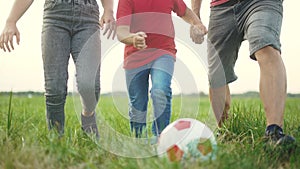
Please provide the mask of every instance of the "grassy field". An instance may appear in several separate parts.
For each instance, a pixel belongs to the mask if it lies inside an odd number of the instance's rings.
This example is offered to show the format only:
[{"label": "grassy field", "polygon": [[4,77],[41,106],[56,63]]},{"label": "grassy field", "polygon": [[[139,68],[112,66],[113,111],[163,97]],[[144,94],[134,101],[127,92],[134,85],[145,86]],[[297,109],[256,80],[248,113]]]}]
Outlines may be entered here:
[{"label": "grassy field", "polygon": [[[55,132],[49,132],[46,125],[45,116],[45,112],[44,97],[34,95],[29,97],[25,95],[21,96],[13,95],[10,102],[9,95],[0,94],[0,168],[32,169],[65,168],[105,168],[119,169],[124,168],[129,169],[144,168],[142,169],[171,168],[179,169],[182,168],[193,168],[230,169],[235,168],[239,169],[266,168],[270,169],[277,168],[300,168],[300,148],[295,150],[293,154],[287,158],[282,154],[263,151],[262,137],[265,129],[265,118],[262,106],[258,98],[234,98],[229,120],[225,124],[220,130],[222,134],[217,138],[218,144],[218,148],[217,159],[213,161],[201,162],[197,161],[188,163],[171,163],[165,158],[153,156],[152,151],[148,146],[144,148],[134,143],[129,130],[127,115],[127,106],[126,99],[116,96],[112,97],[103,95],[97,108],[101,138],[98,144],[91,138],[82,133],[79,120],[80,108],[78,99],[71,96],[68,97],[65,109],[66,113],[65,135],[61,138],[58,138]],[[173,112],[172,121],[178,118],[187,117],[192,117],[204,122],[211,123],[213,122],[207,97],[200,98],[188,96],[181,97],[177,96],[173,100]],[[285,132],[291,134],[298,140],[297,145],[300,147],[300,98],[288,98],[286,103],[285,122],[284,128]]]}]

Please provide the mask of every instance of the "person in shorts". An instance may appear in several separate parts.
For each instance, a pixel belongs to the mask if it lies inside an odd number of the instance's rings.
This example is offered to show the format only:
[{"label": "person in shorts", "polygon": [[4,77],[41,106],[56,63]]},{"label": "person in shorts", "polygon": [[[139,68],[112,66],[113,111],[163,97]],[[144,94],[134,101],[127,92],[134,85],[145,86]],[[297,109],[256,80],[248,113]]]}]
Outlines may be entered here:
[{"label": "person in shorts", "polygon": [[[283,14],[282,0],[211,0],[211,9],[208,30],[208,64],[210,89],[209,94],[212,107],[219,126],[220,128],[224,121],[228,118],[228,114],[231,100],[230,95],[229,83],[234,82],[237,78],[234,68],[238,55],[241,44],[245,39],[249,41],[250,58],[258,62],[260,69],[260,95],[265,111],[267,123],[265,134],[265,138],[271,142],[278,144],[283,143],[291,143],[296,140],[291,136],[283,134],[282,130],[286,97],[286,88],[287,84],[285,67],[281,55],[281,51],[280,34]],[[192,0],[192,8],[198,17],[200,17],[200,12],[201,0]],[[192,37],[196,39],[198,37],[191,34]]]}]

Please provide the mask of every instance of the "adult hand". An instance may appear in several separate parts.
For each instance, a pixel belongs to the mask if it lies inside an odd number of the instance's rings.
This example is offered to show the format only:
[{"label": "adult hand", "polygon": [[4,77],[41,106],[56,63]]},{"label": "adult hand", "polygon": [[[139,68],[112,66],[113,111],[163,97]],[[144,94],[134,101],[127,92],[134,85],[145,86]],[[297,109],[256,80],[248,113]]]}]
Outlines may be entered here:
[{"label": "adult hand", "polygon": [[133,37],[133,46],[138,49],[141,50],[147,48],[146,42],[145,38],[147,37],[146,33],[142,32],[137,32]]},{"label": "adult hand", "polygon": [[193,42],[197,44],[199,44],[203,43],[204,39],[204,37],[207,33],[207,31],[206,27],[202,24],[198,24],[196,25],[192,25],[190,28],[190,36]]},{"label": "adult hand", "polygon": [[20,34],[17,27],[16,28],[16,23],[6,23],[5,27],[1,35],[0,36],[0,49],[3,49],[4,53],[5,52],[8,50],[10,53],[12,49],[13,50],[14,50],[14,46],[13,37],[16,36],[16,41],[19,46],[20,38]]},{"label": "adult hand", "polygon": [[[116,34],[116,24],[115,19],[113,15],[113,12],[104,11],[104,12],[101,18],[99,24],[100,22],[100,26],[102,30],[103,28],[104,30],[103,36],[104,34],[105,36],[108,32],[107,39],[109,39],[112,34],[112,39],[114,39]],[[104,25],[105,25],[105,29],[104,29]]]}]

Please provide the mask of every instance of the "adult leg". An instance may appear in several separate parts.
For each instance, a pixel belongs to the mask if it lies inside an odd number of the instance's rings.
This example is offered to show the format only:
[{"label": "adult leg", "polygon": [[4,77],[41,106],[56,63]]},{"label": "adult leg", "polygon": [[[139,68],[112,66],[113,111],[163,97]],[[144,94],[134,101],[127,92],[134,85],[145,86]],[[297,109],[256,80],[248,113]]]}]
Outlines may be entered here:
[{"label": "adult leg", "polygon": [[[95,110],[99,99],[100,91],[100,63],[101,59],[100,42],[100,32],[95,29],[86,29],[88,30],[81,31],[73,36],[72,42],[73,46],[76,50],[72,51],[72,55],[74,59],[76,68],[76,77],[77,87],[80,97],[82,104],[81,123],[83,131],[87,133],[92,133],[96,134],[97,139],[99,135],[96,119],[96,114]],[[78,55],[77,50],[81,49]]]},{"label": "adult leg", "polygon": [[60,1],[54,2],[47,1],[45,4],[43,21],[42,40],[42,51],[44,72],[45,84],[46,110],[46,115],[49,129],[56,128],[61,136],[64,132],[64,123],[65,121],[64,108],[67,92],[68,69],[68,65],[70,54],[70,41],[71,39],[70,34],[70,30],[71,24],[67,21],[72,19],[71,15],[72,11],[71,5]]},{"label": "adult leg", "polygon": [[283,126],[283,120],[285,104],[286,94],[286,72],[285,67],[280,54],[278,50],[277,50],[272,47],[268,46],[261,49],[256,52],[255,55],[260,67],[260,94],[264,107],[266,113],[267,125],[268,126],[272,124],[276,124],[279,126]]},{"label": "adult leg", "polygon": [[231,100],[230,96],[230,92],[228,84],[236,80],[238,78],[235,74],[234,69],[235,63],[238,57],[238,53],[241,43],[243,39],[243,33],[239,31],[239,29],[237,26],[234,7],[229,2],[222,5],[211,8],[211,14],[208,30],[208,71],[210,87],[209,91],[209,95],[212,108],[215,115],[218,126],[221,127],[224,121],[228,118],[228,114],[230,107]]},{"label": "adult leg", "polygon": [[154,61],[151,70],[151,82],[152,80],[151,96],[153,104],[154,118],[153,124],[152,127],[152,131],[155,136],[159,136],[163,129],[169,124],[171,115],[171,103],[172,95],[171,82],[174,70],[174,59],[173,57],[168,55],[164,55]]},{"label": "adult leg", "polygon": [[82,129],[87,133],[91,133],[96,134],[96,137],[99,137],[98,127],[97,127],[95,110],[99,99],[100,91],[100,77],[101,47],[100,36],[99,17],[98,4],[91,4],[88,2],[79,1],[74,7],[74,12],[75,16],[73,27],[71,46],[71,50],[72,56],[74,60],[76,68],[76,77],[77,87],[80,97],[82,104],[82,110],[81,117]]},{"label": "adult leg", "polygon": [[100,75],[101,55],[100,44],[101,46],[100,37],[100,31],[96,29],[88,29],[75,34],[72,38],[72,48],[74,48],[72,55],[74,59],[76,68],[76,77],[77,87],[82,103],[83,108],[82,113],[85,116],[91,116],[94,112],[99,98],[100,88]]},{"label": "adult leg", "polygon": [[263,103],[267,121],[267,126],[265,136],[267,140],[271,141],[270,143],[274,142],[278,145],[281,144],[288,145],[287,149],[290,153],[294,147],[295,139],[291,136],[283,134],[283,128],[282,130],[283,122],[285,105],[286,95],[286,74],[285,67],[283,63],[282,59],[278,50],[277,50],[272,47],[268,46],[261,49],[256,52],[255,55],[260,67],[261,76],[260,79],[260,93],[261,99]]},{"label": "adult leg", "polygon": [[280,48],[281,46],[279,37],[280,37],[281,26],[282,20],[282,0],[268,0],[260,1],[256,0],[251,3],[245,8],[250,8],[246,12],[248,18],[245,24],[245,36],[249,41],[250,46],[251,58],[257,60],[260,68],[260,94],[261,98],[266,114],[267,121],[267,125],[275,124],[279,126],[283,126],[283,117],[285,104],[286,94],[286,72],[285,67],[280,54]]},{"label": "adult leg", "polygon": [[70,41],[69,32],[53,25],[44,24],[42,35],[42,51],[44,72],[45,84],[46,110],[46,114],[48,126],[49,129],[56,128],[60,134],[64,134],[64,123],[65,119],[64,112],[64,108],[67,92],[68,68],[68,64],[70,53]]},{"label": "adult leg", "polygon": [[231,103],[231,99],[229,87],[230,86],[226,85],[225,86],[217,88],[210,88],[209,91],[209,96],[213,111],[215,115],[219,127],[222,127],[222,125],[227,118],[228,120],[228,115],[230,108]]},{"label": "adult leg", "polygon": [[296,140],[292,137],[284,134],[282,129],[286,96],[286,70],[280,54],[280,32],[282,20],[282,0],[265,0],[263,1],[255,0],[249,10],[249,19],[247,20],[245,32],[246,36],[249,41],[252,58],[257,60],[260,67],[260,94],[266,115],[267,125],[265,135],[271,143],[276,143],[276,145],[284,143],[292,143]]}]

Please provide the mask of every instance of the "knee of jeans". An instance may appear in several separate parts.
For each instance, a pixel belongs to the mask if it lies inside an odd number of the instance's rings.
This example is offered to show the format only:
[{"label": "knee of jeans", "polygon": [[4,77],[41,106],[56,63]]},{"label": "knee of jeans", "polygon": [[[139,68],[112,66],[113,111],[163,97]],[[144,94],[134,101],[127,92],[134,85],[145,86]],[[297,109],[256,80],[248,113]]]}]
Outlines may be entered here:
[{"label": "knee of jeans", "polygon": [[77,85],[78,91],[80,94],[85,93],[95,93],[99,92],[98,93],[100,92],[100,88],[97,87],[97,89],[95,83],[88,81],[79,81],[81,82],[77,82]]},{"label": "knee of jeans", "polygon": [[148,103],[148,93],[144,95],[145,94],[138,94],[135,92],[134,94],[130,93],[129,96],[130,94],[130,101],[129,106],[132,112],[143,112],[147,111]]},{"label": "knee of jeans", "polygon": [[156,86],[154,84],[151,90],[151,95],[152,99],[155,98],[167,98],[167,99],[172,97],[172,91],[170,87],[168,86]]},{"label": "knee of jeans", "polygon": [[45,94],[46,100],[47,111],[54,112],[63,112],[64,110],[64,106],[66,98],[66,93],[57,94],[53,94],[47,93]]},{"label": "knee of jeans", "polygon": [[46,95],[46,99],[50,101],[55,102],[63,100],[65,100],[67,94],[65,92],[59,93],[54,93],[46,92],[45,97]]},{"label": "knee of jeans", "polygon": [[158,89],[152,89],[151,92],[151,96],[153,104],[153,108],[155,115],[155,117],[159,117],[164,113],[170,109],[171,99],[171,92],[165,92],[164,90]]}]

